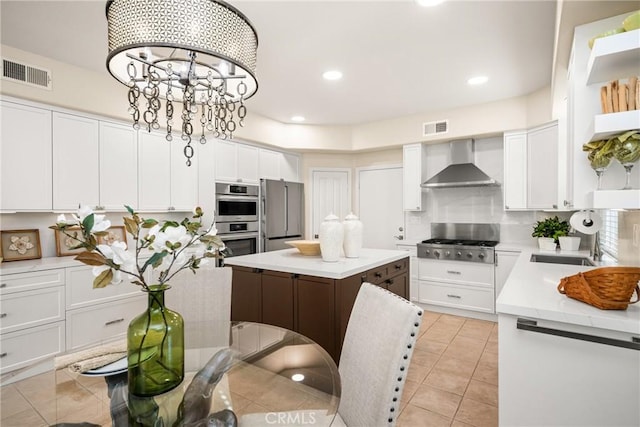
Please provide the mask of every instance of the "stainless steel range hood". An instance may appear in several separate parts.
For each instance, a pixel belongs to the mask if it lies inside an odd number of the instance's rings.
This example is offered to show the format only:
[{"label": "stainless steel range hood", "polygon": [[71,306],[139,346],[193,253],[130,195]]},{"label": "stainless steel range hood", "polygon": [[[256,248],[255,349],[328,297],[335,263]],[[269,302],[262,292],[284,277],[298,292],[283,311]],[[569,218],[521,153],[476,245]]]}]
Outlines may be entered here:
[{"label": "stainless steel range hood", "polygon": [[474,139],[466,139],[464,140],[456,140],[450,142],[450,165],[442,170],[422,184],[421,187],[426,188],[476,187],[481,186],[497,186],[501,185],[497,181],[486,174],[474,164]]}]

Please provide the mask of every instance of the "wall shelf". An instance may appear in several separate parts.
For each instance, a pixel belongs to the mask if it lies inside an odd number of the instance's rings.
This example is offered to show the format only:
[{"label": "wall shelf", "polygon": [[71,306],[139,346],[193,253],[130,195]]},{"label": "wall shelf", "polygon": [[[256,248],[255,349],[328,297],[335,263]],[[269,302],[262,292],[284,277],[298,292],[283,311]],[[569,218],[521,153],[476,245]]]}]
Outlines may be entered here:
[{"label": "wall shelf", "polygon": [[591,203],[591,207],[595,209],[640,209],[640,189],[634,189],[630,190],[598,190],[594,191],[589,194],[589,200]]},{"label": "wall shelf", "polygon": [[595,40],[588,63],[587,74],[587,83],[588,85],[611,80],[626,78],[640,74],[640,64],[638,60],[640,53],[640,29],[631,31],[601,38]]},{"label": "wall shelf", "polygon": [[620,134],[633,129],[640,129],[640,110],[632,110],[623,112],[595,115],[588,133],[590,139],[588,141],[595,141],[605,139],[614,135]]}]

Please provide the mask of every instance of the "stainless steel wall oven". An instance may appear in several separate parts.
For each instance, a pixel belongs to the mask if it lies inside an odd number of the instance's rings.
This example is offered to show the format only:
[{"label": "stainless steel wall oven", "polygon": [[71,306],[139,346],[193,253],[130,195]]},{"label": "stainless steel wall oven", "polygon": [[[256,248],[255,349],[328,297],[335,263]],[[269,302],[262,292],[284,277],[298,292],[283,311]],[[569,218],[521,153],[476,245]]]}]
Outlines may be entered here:
[{"label": "stainless steel wall oven", "polygon": [[216,183],[216,208],[215,217],[218,234],[230,251],[229,257],[257,253],[259,249],[258,219],[259,211],[259,185],[248,185]]}]

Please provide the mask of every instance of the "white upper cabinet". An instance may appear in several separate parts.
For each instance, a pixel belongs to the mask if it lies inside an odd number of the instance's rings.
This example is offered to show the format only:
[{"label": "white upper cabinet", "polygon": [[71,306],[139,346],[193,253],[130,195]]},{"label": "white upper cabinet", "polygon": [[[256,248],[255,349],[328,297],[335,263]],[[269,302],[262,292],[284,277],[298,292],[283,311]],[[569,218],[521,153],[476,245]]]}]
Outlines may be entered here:
[{"label": "white upper cabinet", "polygon": [[100,182],[100,204],[105,210],[114,211],[124,211],[125,204],[137,210],[138,203],[137,172],[138,165],[137,140],[137,133],[132,126],[106,122],[100,122],[99,127],[99,156],[100,164],[99,168]]},{"label": "white upper cabinet", "polygon": [[86,205],[96,209],[101,209],[99,195],[99,125],[97,120],[69,114],[53,112],[53,210],[70,210],[74,211],[81,205]]},{"label": "white upper cabinet", "polygon": [[403,207],[405,211],[423,211],[422,200],[422,189],[421,184],[425,181],[426,177],[423,171],[426,167],[426,148],[421,144],[412,144],[403,146]]},{"label": "white upper cabinet", "polygon": [[527,209],[527,135],[526,131],[516,131],[504,133],[504,177],[503,181],[504,201],[504,206],[506,210],[510,210]]},{"label": "white upper cabinet", "polygon": [[259,149],[259,178],[280,180],[297,182],[299,179],[298,175],[299,161],[299,156],[291,154],[265,149]]},{"label": "white upper cabinet", "polygon": [[186,165],[186,158],[183,152],[185,143],[177,138],[170,142],[166,140],[165,135],[158,132],[149,133],[142,130],[139,134],[139,162],[138,179],[139,211],[191,211],[198,203],[198,142],[193,140],[194,156],[191,167]]},{"label": "white upper cabinet", "polygon": [[50,211],[52,207],[51,112],[47,110],[9,102],[2,101],[0,117],[2,121],[1,125],[0,150],[0,212],[27,211]]},{"label": "white upper cabinet", "polygon": [[259,179],[259,171],[258,167],[259,161],[259,148],[234,142],[216,139],[215,142],[216,155],[215,164],[216,181],[258,183]]},{"label": "white upper cabinet", "polygon": [[563,202],[559,204],[559,196],[561,186],[566,184],[564,180],[559,180],[559,166],[558,159],[560,148],[558,144],[558,122],[555,121],[538,127],[527,130],[508,132],[504,134],[504,205],[506,210],[551,210],[562,209],[567,205]]}]

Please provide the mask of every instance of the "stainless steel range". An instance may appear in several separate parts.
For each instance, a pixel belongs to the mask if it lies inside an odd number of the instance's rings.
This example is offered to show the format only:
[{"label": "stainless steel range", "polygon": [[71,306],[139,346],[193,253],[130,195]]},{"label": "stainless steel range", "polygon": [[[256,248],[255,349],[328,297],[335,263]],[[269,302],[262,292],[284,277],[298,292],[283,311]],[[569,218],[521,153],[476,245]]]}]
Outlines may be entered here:
[{"label": "stainless steel range", "polygon": [[417,244],[417,254],[418,258],[436,259],[454,261],[494,264],[495,260],[494,248],[499,242],[499,224],[440,223],[431,223],[431,238]]}]

